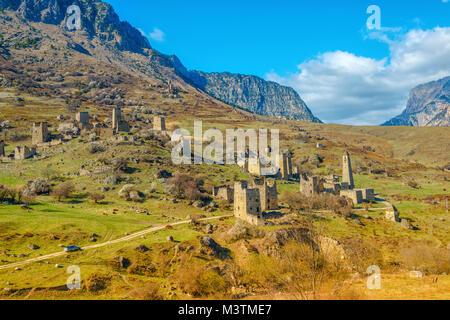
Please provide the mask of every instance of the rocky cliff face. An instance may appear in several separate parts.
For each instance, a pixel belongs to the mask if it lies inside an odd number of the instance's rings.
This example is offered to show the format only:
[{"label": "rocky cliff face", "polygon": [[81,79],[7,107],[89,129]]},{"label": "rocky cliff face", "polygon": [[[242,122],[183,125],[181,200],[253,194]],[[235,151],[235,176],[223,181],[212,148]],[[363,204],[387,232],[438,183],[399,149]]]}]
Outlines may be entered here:
[{"label": "rocky cliff face", "polygon": [[382,125],[389,126],[434,126],[445,127],[450,126],[450,76],[442,79],[418,86],[411,91],[405,111],[400,115]]},{"label": "rocky cliff face", "polygon": [[182,73],[186,76],[197,86],[204,91],[216,98],[224,102],[243,108],[260,115],[276,117],[312,122],[321,122],[311,112],[305,103],[294,89],[280,85],[274,82],[266,81],[258,77],[246,75],[226,73],[206,73],[198,71],[187,72],[182,69]]},{"label": "rocky cliff face", "polygon": [[72,5],[78,5],[81,10],[81,30],[86,32],[93,37],[97,37],[101,40],[113,44],[117,49],[129,51],[138,53],[151,48],[149,41],[136,29],[126,22],[122,22],[109,4],[100,1],[88,0],[49,0],[45,1],[39,0],[0,0],[0,8],[3,10],[14,10],[22,20],[32,22],[40,22],[48,24],[60,25],[62,29],[66,28],[66,20],[69,16],[67,13],[67,8]]}]

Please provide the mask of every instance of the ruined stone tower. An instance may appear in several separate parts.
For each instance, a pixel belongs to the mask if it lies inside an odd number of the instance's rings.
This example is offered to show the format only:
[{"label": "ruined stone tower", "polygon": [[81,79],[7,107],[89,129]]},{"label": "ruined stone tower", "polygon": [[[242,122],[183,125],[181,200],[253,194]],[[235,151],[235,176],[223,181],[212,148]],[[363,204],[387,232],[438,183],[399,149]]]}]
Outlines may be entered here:
[{"label": "ruined stone tower", "polygon": [[292,177],[293,176],[292,163],[292,154],[289,152],[283,152],[281,157],[279,166],[280,168],[280,175],[282,179],[288,179]]},{"label": "ruined stone tower", "polygon": [[236,218],[240,219],[249,223],[253,225],[260,225],[264,223],[262,217],[261,204],[260,193],[259,189],[254,188],[254,189],[249,188],[247,181],[240,181],[235,183],[234,194],[234,214]]},{"label": "ruined stone tower", "polygon": [[123,120],[122,119],[121,110],[118,106],[113,109],[112,116],[112,128],[116,133],[121,132],[129,132],[130,130],[130,126],[128,122]]},{"label": "ruined stone tower", "polygon": [[278,201],[278,194],[276,180],[272,183],[268,183],[265,177],[264,178],[255,180],[254,187],[259,190],[260,194],[261,206],[261,211],[275,210],[279,210]]},{"label": "ruined stone tower", "polygon": [[4,141],[0,141],[0,158],[5,156],[4,143]]},{"label": "ruined stone tower", "polygon": [[115,107],[112,112],[112,126],[113,130],[118,131],[121,120],[121,112],[120,108]]},{"label": "ruined stone tower", "polygon": [[166,127],[165,118],[156,116],[154,118],[153,129],[159,131],[166,131]]},{"label": "ruined stone tower", "polygon": [[76,115],[76,121],[83,125],[89,125],[90,120],[89,119],[89,113],[87,112],[78,112]]},{"label": "ruined stone tower", "polygon": [[320,182],[318,178],[319,177],[309,177],[305,174],[304,173],[301,177],[300,184],[300,191],[303,195],[308,196],[312,196],[320,193]]},{"label": "ruined stone tower", "polygon": [[351,161],[349,153],[346,150],[343,156],[343,182],[348,184],[351,190],[352,189],[354,188],[354,183],[352,171]]},{"label": "ruined stone tower", "polygon": [[48,141],[49,139],[48,126],[47,122],[40,122],[36,123],[33,123],[32,132],[32,143],[33,145],[37,145]]}]

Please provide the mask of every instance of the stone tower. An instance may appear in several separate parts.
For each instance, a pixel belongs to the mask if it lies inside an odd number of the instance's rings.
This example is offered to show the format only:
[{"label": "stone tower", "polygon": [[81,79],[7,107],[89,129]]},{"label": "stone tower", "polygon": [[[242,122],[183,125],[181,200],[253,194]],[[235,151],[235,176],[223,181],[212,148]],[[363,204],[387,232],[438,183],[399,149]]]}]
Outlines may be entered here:
[{"label": "stone tower", "polygon": [[119,130],[119,126],[121,121],[121,112],[120,108],[116,107],[115,107],[112,112],[112,126],[113,130],[117,131]]},{"label": "stone tower", "polygon": [[301,174],[300,187],[300,191],[303,195],[311,197],[312,196],[320,193],[320,182],[318,178],[319,177],[309,177],[308,175],[304,174],[302,176]]},{"label": "stone tower", "polygon": [[242,220],[254,225],[257,225],[261,223],[262,215],[261,206],[260,191],[257,189],[250,189],[247,181],[240,181],[235,183],[234,194],[234,213],[235,217]]},{"label": "stone tower", "polygon": [[283,152],[281,157],[279,166],[280,168],[280,174],[282,179],[287,179],[291,178],[293,174],[292,167],[292,154],[289,152]]},{"label": "stone tower", "polygon": [[269,184],[265,177],[261,179],[256,179],[254,182],[254,187],[260,191],[261,211],[274,210],[279,210],[278,199],[278,194],[276,181]]},{"label": "stone tower", "polygon": [[48,126],[47,122],[40,122],[38,123],[33,123],[32,132],[32,145],[36,145],[49,141]]},{"label": "stone tower", "polygon": [[4,143],[5,142],[0,140],[0,158],[5,156]]},{"label": "stone tower", "polygon": [[344,184],[345,182],[349,184],[350,189],[353,189],[354,187],[354,183],[352,171],[351,161],[349,153],[346,150],[343,156],[343,180]]},{"label": "stone tower", "polygon": [[78,112],[76,116],[76,121],[84,125],[88,125],[89,123],[89,113],[87,112]]},{"label": "stone tower", "polygon": [[156,116],[154,118],[153,129],[159,131],[166,131],[166,127],[165,118]]}]

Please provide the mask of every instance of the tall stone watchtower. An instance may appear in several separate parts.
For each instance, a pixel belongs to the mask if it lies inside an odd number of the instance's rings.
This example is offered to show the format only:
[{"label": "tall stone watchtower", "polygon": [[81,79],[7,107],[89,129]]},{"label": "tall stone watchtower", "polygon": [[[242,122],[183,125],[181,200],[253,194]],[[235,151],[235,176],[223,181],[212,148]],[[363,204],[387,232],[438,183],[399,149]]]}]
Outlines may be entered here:
[{"label": "tall stone watchtower", "polygon": [[88,125],[89,123],[89,113],[87,112],[78,112],[76,116],[76,121],[84,125]]},{"label": "tall stone watchtower", "polygon": [[354,183],[352,171],[351,161],[349,153],[346,150],[343,156],[343,182],[349,184],[350,189],[353,189],[354,187]]},{"label": "tall stone watchtower", "polygon": [[40,122],[36,123],[33,123],[32,132],[32,143],[33,145],[37,145],[48,141],[49,139],[48,126],[47,122]]},{"label": "tall stone watchtower", "polygon": [[113,130],[118,131],[119,131],[119,127],[121,120],[121,109],[117,107],[115,107],[112,112],[112,126]]},{"label": "tall stone watchtower", "polygon": [[4,147],[5,143],[4,145],[4,141],[0,140],[0,158],[5,156],[5,152]]},{"label": "tall stone watchtower", "polygon": [[166,125],[165,118],[156,116],[155,115],[153,125],[153,129],[159,131],[166,131]]},{"label": "tall stone watchtower", "polygon": [[280,165],[280,174],[282,179],[288,179],[292,177],[293,176],[292,163],[292,153],[288,152],[283,152],[281,156],[280,162],[279,167]]},{"label": "tall stone watchtower", "polygon": [[255,225],[259,224],[259,220],[262,219],[260,192],[258,189],[250,189],[247,181],[240,181],[235,183],[234,194],[234,213],[235,217]]},{"label": "tall stone watchtower", "polygon": [[279,210],[278,201],[278,194],[276,180],[272,183],[268,183],[267,179],[265,177],[261,179],[256,179],[253,184],[255,188],[260,191],[261,211],[274,210]]}]

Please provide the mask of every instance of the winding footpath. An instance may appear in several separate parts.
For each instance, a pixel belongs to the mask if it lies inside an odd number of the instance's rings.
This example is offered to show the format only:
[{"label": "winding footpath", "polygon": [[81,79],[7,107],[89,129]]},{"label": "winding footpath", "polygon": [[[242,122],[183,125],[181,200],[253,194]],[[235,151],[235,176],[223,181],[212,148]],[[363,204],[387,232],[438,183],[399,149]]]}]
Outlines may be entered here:
[{"label": "winding footpath", "polygon": [[[126,242],[145,235],[151,233],[165,229],[168,225],[161,225],[154,227],[141,231],[132,234],[121,238],[81,248],[83,251],[95,249],[118,243]],[[71,254],[66,252],[63,251],[55,253],[46,255],[22,261],[0,266],[0,270],[21,266],[32,263],[55,258],[69,254]],[[205,221],[214,220],[233,217],[232,215],[228,215],[224,216],[221,216],[199,219],[199,221]],[[179,225],[190,224],[191,220],[181,221],[169,225],[173,227]]]}]

